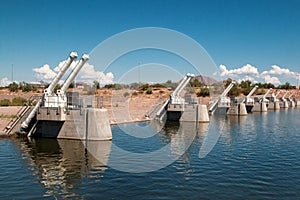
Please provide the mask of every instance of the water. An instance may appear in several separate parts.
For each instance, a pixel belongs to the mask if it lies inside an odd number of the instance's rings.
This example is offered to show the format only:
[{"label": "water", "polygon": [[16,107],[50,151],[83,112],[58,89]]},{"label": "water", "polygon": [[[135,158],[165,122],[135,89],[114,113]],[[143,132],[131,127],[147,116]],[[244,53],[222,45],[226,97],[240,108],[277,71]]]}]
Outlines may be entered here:
[{"label": "water", "polygon": [[[154,151],[171,142],[174,152],[181,148],[175,141],[181,135],[177,132],[179,128],[187,133],[194,130],[190,125],[169,124],[161,133],[147,139],[137,139],[124,133],[117,127],[113,127],[113,142],[107,142],[81,143],[80,141],[68,140],[40,139],[33,140],[17,139],[8,139],[0,140],[0,199],[62,199],[66,198],[81,199],[217,199],[300,199],[300,193],[300,117],[300,109],[289,109],[274,112],[250,114],[245,117],[228,117],[224,125],[222,134],[211,152],[204,159],[199,159],[199,150],[205,137],[205,125],[198,126],[198,132],[194,137],[191,132],[192,144],[184,154],[176,161],[170,165],[157,171],[135,174],[119,171],[109,167],[115,154],[114,145],[127,150],[142,153]],[[98,160],[93,157],[84,147],[84,144],[97,153]],[[126,162],[121,158],[119,163]]]}]

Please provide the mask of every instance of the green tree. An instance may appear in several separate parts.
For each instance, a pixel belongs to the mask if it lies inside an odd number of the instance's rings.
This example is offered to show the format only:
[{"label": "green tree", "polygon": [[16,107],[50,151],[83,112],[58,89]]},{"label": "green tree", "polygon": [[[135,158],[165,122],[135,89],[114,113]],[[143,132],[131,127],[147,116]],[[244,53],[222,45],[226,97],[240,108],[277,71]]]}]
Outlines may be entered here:
[{"label": "green tree", "polygon": [[115,88],[114,87],[114,85],[116,84],[107,84],[103,87],[109,89]]},{"label": "green tree", "polygon": [[120,84],[115,83],[113,84],[107,84],[103,87],[105,88],[119,90],[123,88],[125,86]]},{"label": "green tree", "polygon": [[24,82],[22,85],[22,89],[21,87],[22,91],[23,92],[28,92],[33,90],[33,87],[27,83]]},{"label": "green tree", "polygon": [[229,91],[228,95],[231,96],[239,96],[241,92],[237,85],[234,85],[230,91]]},{"label": "green tree", "polygon": [[245,81],[240,81],[242,82],[238,85],[242,88],[250,88],[251,84],[251,81],[247,80]]},{"label": "green tree", "polygon": [[198,91],[196,95],[199,97],[202,96],[200,97],[205,97],[210,95],[209,89],[206,87],[202,87],[201,86],[200,91],[199,93]]},{"label": "green tree", "polygon": [[296,87],[292,86],[289,82],[286,82],[286,83],[278,86],[278,89],[283,89],[290,90],[288,89],[293,89]]},{"label": "green tree", "polygon": [[191,87],[202,87],[203,85],[201,82],[200,83],[198,79],[194,79],[194,80],[190,82]]},{"label": "green tree", "polygon": [[69,88],[75,88],[75,82],[73,80],[69,86]]},{"label": "green tree", "polygon": [[245,87],[247,88],[242,88],[241,91],[245,96],[249,94],[252,89],[251,87]]},{"label": "green tree", "polygon": [[17,83],[14,82],[10,84],[9,85],[8,87],[11,92],[16,92],[17,91],[19,87]]},{"label": "green tree", "polygon": [[60,89],[61,89],[61,85],[59,84],[57,84],[54,89],[54,93],[58,92],[56,91]]},{"label": "green tree", "polygon": [[96,90],[99,89],[100,89],[100,83],[97,81],[93,81],[93,86]]},{"label": "green tree", "polygon": [[137,89],[138,89],[140,84],[135,82],[130,84],[130,89],[136,90]]}]

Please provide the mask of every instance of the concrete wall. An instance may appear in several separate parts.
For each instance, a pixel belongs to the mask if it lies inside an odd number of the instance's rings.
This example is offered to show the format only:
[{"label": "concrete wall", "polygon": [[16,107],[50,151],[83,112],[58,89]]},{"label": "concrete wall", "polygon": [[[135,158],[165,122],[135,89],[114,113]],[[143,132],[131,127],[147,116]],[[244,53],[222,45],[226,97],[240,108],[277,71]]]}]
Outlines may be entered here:
[{"label": "concrete wall", "polygon": [[265,102],[256,102],[254,105],[253,109],[252,107],[252,112],[267,112],[267,107]]},{"label": "concrete wall", "polygon": [[280,105],[279,102],[269,102],[268,110],[279,110],[280,109]]},{"label": "concrete wall", "polygon": [[227,115],[247,115],[246,105],[243,103],[238,103],[240,104],[235,104],[230,107],[227,112]]},{"label": "concrete wall", "polygon": [[286,101],[282,101],[279,103],[281,109],[282,108],[288,108],[289,106],[288,102]]},{"label": "concrete wall", "polygon": [[205,123],[211,122],[210,121],[207,107],[206,105],[198,105],[198,122]]},{"label": "concrete wall", "polygon": [[[70,139],[93,140],[112,140],[112,134],[109,121],[107,109],[86,108],[81,110],[70,110],[68,115],[66,115],[66,121],[44,120],[39,120],[39,121],[32,135],[35,137],[42,137],[59,138]],[[50,117],[47,118],[53,119],[56,116]],[[54,114],[49,115],[56,115],[56,113],[52,113]]]},{"label": "concrete wall", "polygon": [[201,122],[205,123],[210,121],[209,118],[208,111],[206,105],[191,104],[187,104],[183,106],[181,105],[174,105],[170,104],[168,107],[167,115],[167,119],[170,121],[190,122]]},{"label": "concrete wall", "polygon": [[66,119],[66,114],[63,110],[63,109],[59,107],[55,108],[47,107],[42,107],[44,108],[39,108],[37,112],[37,120],[52,121],[65,121]]},{"label": "concrete wall", "polygon": [[288,106],[292,108],[295,107],[295,102],[293,101],[288,101]]},{"label": "concrete wall", "polygon": [[182,113],[181,117],[179,121],[182,122],[195,122],[199,119],[196,118],[198,118],[197,113],[198,115],[198,105],[194,104],[195,105],[189,105],[185,106],[184,111]]}]

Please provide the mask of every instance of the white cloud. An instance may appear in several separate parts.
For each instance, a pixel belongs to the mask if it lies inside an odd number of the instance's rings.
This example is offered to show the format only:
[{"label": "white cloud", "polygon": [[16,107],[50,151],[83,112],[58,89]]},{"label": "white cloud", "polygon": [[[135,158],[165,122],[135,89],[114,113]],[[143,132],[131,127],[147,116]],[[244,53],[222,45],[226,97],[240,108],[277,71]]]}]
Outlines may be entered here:
[{"label": "white cloud", "polygon": [[271,83],[275,85],[280,84],[281,84],[281,81],[276,77],[271,77],[270,75],[266,75],[264,78],[265,83]]},{"label": "white cloud", "polygon": [[106,74],[100,71],[95,70],[95,68],[94,66],[89,64],[90,63],[86,63],[83,67],[80,73],[80,78],[83,79],[90,79],[99,81],[101,84],[105,84],[112,83],[114,78],[114,77],[113,73],[110,72],[106,73]]},{"label": "white cloud", "polygon": [[263,71],[262,73],[259,72],[257,68],[249,64],[247,64],[242,67],[234,69],[228,70],[226,66],[224,65],[220,65],[219,68],[221,72],[220,76],[224,77],[236,79],[240,82],[244,80],[249,80],[252,82],[261,82],[263,81],[267,83],[271,83],[275,85],[280,84],[287,81],[289,82],[291,81],[300,80],[300,74],[292,71],[286,68],[282,68],[276,65],[271,66],[270,70]]},{"label": "white cloud", "polygon": [[259,74],[258,69],[255,67],[249,64],[245,65],[243,67],[230,70],[227,69],[225,65],[220,65],[219,67],[221,71],[221,76],[232,76],[236,77],[242,75],[247,75],[252,74],[250,75],[255,75],[255,76]]},{"label": "white cloud", "polygon": [[[82,68],[78,76],[77,80],[83,80],[89,82],[91,82],[95,80],[100,82],[102,84],[108,84],[113,82],[114,77],[113,73],[110,72],[106,73],[106,74],[100,71],[97,71],[94,66],[88,63],[86,63]],[[59,63],[59,65],[54,68],[54,71],[57,72],[61,69],[65,61],[63,61]],[[70,69],[73,70],[79,61],[80,60],[77,60],[71,63]]]},{"label": "white cloud", "polygon": [[34,68],[32,69],[35,73],[36,71],[35,77],[38,79],[42,80],[46,80],[53,79],[56,75],[56,73],[52,70],[51,70],[49,65],[47,64],[43,65],[42,67],[38,68]]},{"label": "white cloud", "polygon": [[[114,76],[111,72],[107,73],[106,74],[100,71],[97,71],[94,66],[89,64],[90,63],[86,63],[82,68],[78,76],[77,80],[91,82],[95,80],[100,82],[101,84],[105,84],[112,83],[114,78]],[[61,61],[54,69],[50,69],[49,65],[47,64],[39,68],[34,68],[33,71],[37,73],[35,75],[37,79],[44,80],[50,80],[54,78],[61,69],[65,61]],[[65,78],[68,76],[72,69],[74,69],[77,64],[79,61],[78,60],[73,62],[72,63],[70,67],[71,70],[68,70],[66,73]],[[63,83],[62,79],[59,83]]]},{"label": "white cloud", "polygon": [[0,86],[3,86],[1,87],[6,86],[7,86],[13,82],[9,81],[9,80],[7,77],[3,77],[0,81]]},{"label": "white cloud", "polygon": [[238,83],[241,83],[243,81],[247,81],[247,80],[252,82],[253,83],[258,83],[258,82],[254,77],[248,76],[246,76],[242,78],[237,80]]},{"label": "white cloud", "polygon": [[273,65],[271,70],[267,71],[264,71],[260,74],[265,75],[281,75],[292,76],[296,76],[296,73],[289,70],[290,69],[284,68],[280,68],[279,66],[275,65]]}]

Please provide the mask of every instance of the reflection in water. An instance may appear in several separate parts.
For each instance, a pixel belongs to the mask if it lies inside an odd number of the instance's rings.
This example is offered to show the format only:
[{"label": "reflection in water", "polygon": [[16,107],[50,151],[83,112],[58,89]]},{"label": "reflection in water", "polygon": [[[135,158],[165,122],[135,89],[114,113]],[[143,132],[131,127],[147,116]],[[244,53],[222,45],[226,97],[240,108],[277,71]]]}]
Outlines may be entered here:
[{"label": "reflection in water", "polygon": [[[178,154],[181,153],[181,156],[177,159],[177,163],[176,168],[179,173],[184,173],[185,180],[189,179],[190,175],[193,173],[193,169],[191,169],[191,156],[192,156],[190,148],[194,142],[200,143],[201,149],[197,148],[197,151],[201,151],[202,146],[207,138],[207,135],[210,134],[209,129],[209,123],[186,122],[167,122],[165,126],[165,130],[164,134],[168,136],[172,153]],[[216,142],[218,138],[214,140],[208,142]],[[195,139],[195,135],[197,139],[196,141],[192,141]],[[204,149],[208,151],[206,147]],[[185,150],[183,154],[184,148]]]},{"label": "reflection in water", "polygon": [[239,126],[239,125],[244,123],[247,118],[247,116],[239,116],[229,115],[225,118],[227,118],[227,122],[228,122],[230,126],[234,127]]},{"label": "reflection in water", "polygon": [[177,173],[180,174],[184,174],[185,179],[189,179],[188,178],[192,172],[190,164],[191,160],[191,155],[189,149],[198,132],[198,127],[202,127],[200,123],[192,122],[167,122],[165,125],[164,132],[161,134],[165,134],[169,140],[170,144],[170,149],[173,154],[182,155],[175,161],[179,164],[176,165]]},{"label": "reflection in water", "polygon": [[[21,141],[21,143],[17,143],[26,159],[26,163],[31,169],[33,168],[38,180],[46,190],[44,196],[53,196],[57,198],[79,197],[80,195],[73,192],[77,185],[84,175],[91,179],[93,175],[92,171],[97,171],[97,181],[99,181],[107,167],[110,151],[111,141],[85,141],[83,142],[78,140],[50,139],[40,138],[42,139],[34,139],[30,141]],[[92,156],[85,148],[85,146],[91,151],[93,152],[93,155],[97,155],[97,159]]]},{"label": "reflection in water", "polygon": [[170,148],[172,153],[177,155],[181,155],[186,151],[184,150],[188,149],[195,137],[197,133],[197,123],[193,122],[187,122],[175,123],[170,122],[166,124],[165,129],[165,133],[168,137],[169,135],[170,143]]},{"label": "reflection in water", "polygon": [[[250,113],[242,123],[243,119],[212,116],[211,124],[199,124],[185,123],[169,123],[155,136],[148,138],[136,138],[124,133],[118,127],[113,127],[114,138],[112,142],[103,143],[86,144],[79,141],[42,139],[30,141],[18,139],[7,142],[1,140],[0,163],[0,186],[2,199],[41,199],[43,195],[51,199],[63,199],[69,197],[73,199],[193,199],[241,199],[245,198],[262,199],[298,199],[300,194],[300,178],[299,174],[300,158],[300,144],[299,119],[300,109],[291,109],[287,111],[283,109],[275,112],[259,113]],[[168,166],[156,171],[138,174],[133,174],[113,169],[110,164],[115,152],[111,146],[115,145],[130,152],[142,154],[158,150],[170,143],[168,151],[165,151],[166,155],[176,154],[186,147],[184,143],[192,138],[195,133],[196,137],[185,153]],[[204,140],[210,137],[210,130],[212,123],[221,130],[221,135],[213,149],[205,158],[199,159],[199,150],[204,144]],[[93,150],[96,155],[101,155],[98,159],[104,163],[100,163],[88,152]],[[114,161],[117,163],[130,163],[124,159]],[[162,157],[154,162],[163,162]],[[153,159],[148,163],[144,160],[146,164],[152,164]],[[84,146],[91,150],[85,150]],[[161,125],[157,125],[158,130]]]},{"label": "reflection in water", "polygon": [[[133,127],[137,127],[137,124],[118,125],[113,127],[113,131],[116,139],[113,140],[112,150],[109,162],[109,166],[120,171],[134,173],[141,173],[159,170],[171,164],[186,152],[192,143],[196,135],[197,130],[195,124],[185,123],[166,123],[164,128],[156,134],[157,129],[161,128],[161,124],[156,124],[154,120],[151,124],[143,127],[148,133],[145,135],[154,135],[151,137],[146,138],[142,137],[132,137],[139,134],[140,129],[132,128]],[[130,135],[126,131],[131,130]],[[143,123],[139,123],[141,126]]]}]

